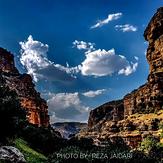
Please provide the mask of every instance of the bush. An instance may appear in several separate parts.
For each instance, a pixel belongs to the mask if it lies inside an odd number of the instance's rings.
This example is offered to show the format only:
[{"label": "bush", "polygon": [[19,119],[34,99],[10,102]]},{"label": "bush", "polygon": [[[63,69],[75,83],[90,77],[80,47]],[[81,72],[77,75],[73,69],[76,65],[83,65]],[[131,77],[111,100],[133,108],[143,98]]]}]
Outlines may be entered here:
[{"label": "bush", "polygon": [[150,161],[155,162],[161,162],[161,160],[163,156],[163,146],[159,141],[159,139],[154,137],[155,136],[150,135],[149,136],[145,138],[141,144],[140,148],[143,153],[146,153],[146,155]]},{"label": "bush", "polygon": [[59,134],[58,132],[54,131],[55,130],[51,128],[37,127],[33,126],[35,125],[30,124],[23,128],[23,130],[21,136],[29,143],[31,147],[47,155],[48,154],[52,153],[57,150],[58,150],[62,147],[66,145],[66,140],[62,139]]},{"label": "bush", "polygon": [[154,136],[150,135],[151,136],[146,137],[141,143],[140,147],[141,151],[146,152],[144,153],[149,153],[152,149],[156,147],[158,142],[159,142],[158,139],[157,140]]},{"label": "bush", "polygon": [[131,154],[132,155],[130,151],[127,147],[122,145],[124,143],[120,143],[120,141],[117,145],[116,143],[121,139],[117,139],[117,142],[115,142],[115,144],[111,143],[109,139],[108,145],[104,146],[103,147],[99,146],[92,145],[92,140],[90,139],[83,138],[79,140],[74,138],[68,142],[68,146],[66,147],[61,148],[59,151],[52,153],[54,154],[49,155],[48,162],[51,163],[70,163],[68,162],[74,163],[78,162],[79,163],[103,163],[126,162],[131,160],[133,158],[124,158],[126,157],[120,158],[112,158],[113,155],[117,155],[119,154],[124,156],[125,155]]},{"label": "bush", "polygon": [[4,143],[5,142],[6,142],[8,138],[11,138],[15,136],[18,132],[21,127],[19,126],[22,125],[26,120],[26,115],[25,110],[21,108],[17,94],[13,91],[9,90],[9,88],[5,86],[1,85],[0,88],[0,125],[0,133],[1,131],[0,138],[0,142]]},{"label": "bush", "polygon": [[74,145],[80,148],[85,149],[92,149],[93,147],[93,139],[89,138],[81,138],[79,139],[75,137],[71,138],[69,141],[68,139],[67,145],[70,146],[74,146]]}]

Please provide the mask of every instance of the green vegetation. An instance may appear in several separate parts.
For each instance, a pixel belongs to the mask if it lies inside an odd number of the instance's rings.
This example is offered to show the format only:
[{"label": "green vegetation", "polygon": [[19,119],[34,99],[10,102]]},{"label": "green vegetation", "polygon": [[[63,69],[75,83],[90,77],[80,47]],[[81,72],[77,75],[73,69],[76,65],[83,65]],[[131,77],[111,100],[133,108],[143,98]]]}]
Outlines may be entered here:
[{"label": "green vegetation", "polygon": [[157,146],[158,142],[158,140],[152,136],[150,136],[146,137],[141,143],[141,147],[140,145],[141,152],[142,151],[146,153],[149,153],[152,149],[153,148]]},{"label": "green vegetation", "polygon": [[161,162],[161,161],[163,154],[163,144],[159,142],[161,141],[160,140],[152,135],[150,135],[146,137],[141,143],[140,147],[140,151],[146,154],[146,155],[151,161],[160,162]]},{"label": "green vegetation", "polygon": [[13,91],[9,90],[10,89],[2,84],[0,87],[0,131],[1,133],[0,138],[0,142],[2,143],[6,143],[8,138],[12,138],[17,134],[19,133],[20,129],[25,122],[26,120],[26,116],[25,111],[21,108],[17,94]]},{"label": "green vegetation", "polygon": [[29,146],[27,142],[22,139],[18,138],[20,139],[16,139],[14,142],[16,148],[17,148],[23,153],[25,158],[28,163],[45,163],[47,160],[47,158],[42,154],[34,150],[30,147]]},{"label": "green vegetation", "polygon": [[60,149],[61,150],[54,151],[54,153],[50,155],[49,154],[48,161],[50,163],[63,163],[67,162],[76,163],[76,162],[81,163],[106,163],[123,162],[127,163],[132,162],[138,162],[142,163],[146,162],[161,163],[163,147],[157,138],[151,135],[144,139],[144,140],[141,144],[139,150],[132,150],[126,146],[122,139],[120,139],[113,143],[108,140],[108,141],[107,145],[102,147],[96,146],[91,145],[91,140],[85,138],[82,140],[78,140],[78,141],[74,139],[73,140],[69,139],[67,146]]},{"label": "green vegetation", "polygon": [[65,145],[64,139],[63,139],[59,136],[60,134],[58,132],[54,131],[54,129],[50,127],[48,128],[41,127],[37,127],[31,124],[28,124],[27,126],[23,128],[20,136],[29,143],[29,144],[32,148],[45,154],[46,155],[50,154],[59,149]]},{"label": "green vegetation", "polygon": [[[123,161],[127,161],[131,160],[132,156],[132,153],[126,149],[126,150],[119,148],[120,149],[116,148],[112,149],[112,147],[94,147],[91,149],[87,150],[83,148],[76,146],[68,146],[64,148],[59,150],[49,157],[48,162],[53,163],[62,163],[66,162],[77,163],[75,162],[82,163],[109,163]],[[111,158],[114,156],[116,158]]]},{"label": "green vegetation", "polygon": [[[1,133],[0,138],[0,143],[6,145],[10,145],[14,146],[20,150],[26,159],[27,163],[62,163],[66,162],[77,163],[75,162],[82,163],[103,163],[120,162],[143,162],[150,161],[159,163],[163,154],[163,145],[161,141],[157,138],[151,135],[145,138],[141,144],[139,150],[130,152],[132,151],[125,144],[122,139],[118,139],[114,144],[108,140],[108,145],[104,147],[99,147],[92,145],[94,140],[86,138],[80,138],[80,140],[74,137],[69,140],[65,140],[61,138],[59,133],[52,128],[37,127],[31,124],[26,121],[26,113],[21,107],[16,93],[12,91],[7,87],[1,84],[0,89],[0,129]],[[163,138],[163,124],[160,120],[163,114],[163,111],[161,111],[156,114],[152,113],[148,114],[134,114],[128,118],[131,122],[127,127],[133,132],[140,132],[133,127],[133,121],[142,121],[151,126],[152,131],[160,130],[160,137]],[[84,153],[85,157],[86,158],[82,158]],[[4,163],[1,159],[0,163]],[[113,155],[116,158],[112,158]],[[68,156],[71,159],[67,159]]]},{"label": "green vegetation", "polygon": [[159,125],[160,132],[160,136],[162,144],[163,144],[163,122],[160,122]]}]

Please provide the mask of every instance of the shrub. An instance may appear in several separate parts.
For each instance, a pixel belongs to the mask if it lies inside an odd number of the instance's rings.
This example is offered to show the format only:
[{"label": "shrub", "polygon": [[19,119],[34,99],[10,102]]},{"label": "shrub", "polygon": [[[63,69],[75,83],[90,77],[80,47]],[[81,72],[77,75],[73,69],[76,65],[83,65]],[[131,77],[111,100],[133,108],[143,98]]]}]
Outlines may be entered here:
[{"label": "shrub", "polygon": [[158,139],[155,138],[155,137],[151,135],[147,137],[141,142],[140,148],[143,152],[148,153],[152,150],[152,147],[153,149],[156,145],[157,147]]},{"label": "shrub", "polygon": [[17,94],[13,91],[11,91],[8,87],[1,85],[0,88],[0,125],[0,132],[1,130],[0,138],[0,142],[4,143],[9,138],[11,138],[15,136],[18,132],[20,128],[20,124],[21,126],[26,120],[26,115],[25,110],[21,108]]},{"label": "shrub", "polygon": [[45,154],[49,154],[54,152],[54,151],[58,150],[66,145],[66,140],[62,139],[58,133],[59,132],[54,131],[52,128],[36,127],[33,125],[30,124],[25,127],[25,129],[24,127],[21,135],[30,145],[30,146],[34,148],[34,149],[39,151]]}]

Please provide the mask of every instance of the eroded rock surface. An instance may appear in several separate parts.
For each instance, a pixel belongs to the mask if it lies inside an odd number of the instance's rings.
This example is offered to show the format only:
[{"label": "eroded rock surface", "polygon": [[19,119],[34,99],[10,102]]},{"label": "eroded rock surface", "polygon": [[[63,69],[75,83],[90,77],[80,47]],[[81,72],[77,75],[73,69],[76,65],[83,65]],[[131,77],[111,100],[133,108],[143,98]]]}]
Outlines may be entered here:
[{"label": "eroded rock surface", "polygon": [[89,128],[93,127],[101,121],[107,121],[105,120],[115,121],[122,120],[124,117],[124,111],[123,100],[119,100],[117,101],[113,101],[106,103],[105,104],[98,107],[90,112],[90,114],[88,122],[88,126]]},{"label": "eroded rock surface", "polygon": [[145,113],[146,112],[153,112],[162,109],[163,105],[163,7],[158,9],[156,14],[153,17],[147,27],[144,33],[145,40],[149,42],[149,45],[147,50],[146,57],[150,67],[148,79],[147,83],[124,97],[124,106],[125,110],[124,115],[126,116],[130,115],[134,113],[141,112]]},{"label": "eroded rock surface", "polygon": [[130,93],[124,96],[123,100],[113,101],[109,102],[91,111],[88,122],[88,131],[81,133],[77,136],[81,137],[85,136],[92,137],[95,139],[107,139],[116,140],[118,136],[123,139],[126,144],[132,147],[136,147],[143,138],[145,134],[146,135],[152,134],[158,136],[158,125],[163,119],[163,6],[157,10],[157,11],[152,18],[147,27],[144,33],[144,37],[149,43],[146,56],[150,68],[148,78],[146,83]]},{"label": "eroded rock surface", "polygon": [[23,154],[16,148],[11,146],[4,146],[0,147],[0,163],[1,161],[1,160],[6,162],[21,163],[25,163],[26,161]]},{"label": "eroded rock surface", "polygon": [[35,90],[35,86],[30,75],[26,74],[20,74],[16,67],[15,66],[14,61],[14,57],[11,53],[6,50],[2,48],[0,48],[0,72],[1,80],[3,80],[6,85],[12,90],[16,91],[20,99],[21,106],[27,111],[27,115],[29,122],[38,126],[46,126],[46,128],[49,124],[48,107],[46,101],[40,97],[40,93]]}]

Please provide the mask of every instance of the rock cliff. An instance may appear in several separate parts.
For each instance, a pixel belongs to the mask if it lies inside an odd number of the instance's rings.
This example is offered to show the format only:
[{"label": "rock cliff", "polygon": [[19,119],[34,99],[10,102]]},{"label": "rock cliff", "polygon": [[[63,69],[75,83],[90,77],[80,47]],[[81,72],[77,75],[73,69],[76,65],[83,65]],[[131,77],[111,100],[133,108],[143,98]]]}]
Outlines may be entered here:
[{"label": "rock cliff", "polygon": [[128,145],[132,147],[136,147],[141,140],[143,139],[144,135],[152,134],[158,136],[158,125],[163,119],[163,7],[160,7],[149,23],[144,33],[144,37],[149,43],[146,56],[148,62],[150,67],[148,78],[146,83],[142,86],[128,94],[124,96],[123,100],[109,102],[91,111],[88,122],[88,133],[80,133],[79,136],[85,136],[97,138],[109,138],[114,141],[117,137],[121,137]]},{"label": "rock cliff", "polygon": [[111,121],[115,121],[122,120],[124,117],[124,111],[123,100],[118,100],[120,101],[112,101],[107,103],[103,105],[98,107],[90,112],[90,114],[88,122],[88,126],[89,128],[94,127],[95,127],[95,125],[102,121],[110,120]]},{"label": "rock cliff", "polygon": [[0,75],[6,85],[11,89],[15,91],[20,99],[21,106],[27,111],[27,117],[30,123],[34,124],[38,126],[46,126],[46,128],[49,124],[48,107],[46,101],[41,98],[39,93],[35,90],[35,86],[30,75],[26,74],[20,74],[16,67],[15,66],[14,61],[14,57],[11,53],[6,50],[2,48],[0,48]]},{"label": "rock cliff", "polygon": [[124,115],[126,116],[139,112],[151,112],[156,111],[162,109],[163,103],[163,7],[158,9],[156,14],[153,17],[147,27],[144,33],[145,40],[149,42],[149,45],[147,51],[146,57],[149,64],[150,70],[147,83],[124,97]]}]

